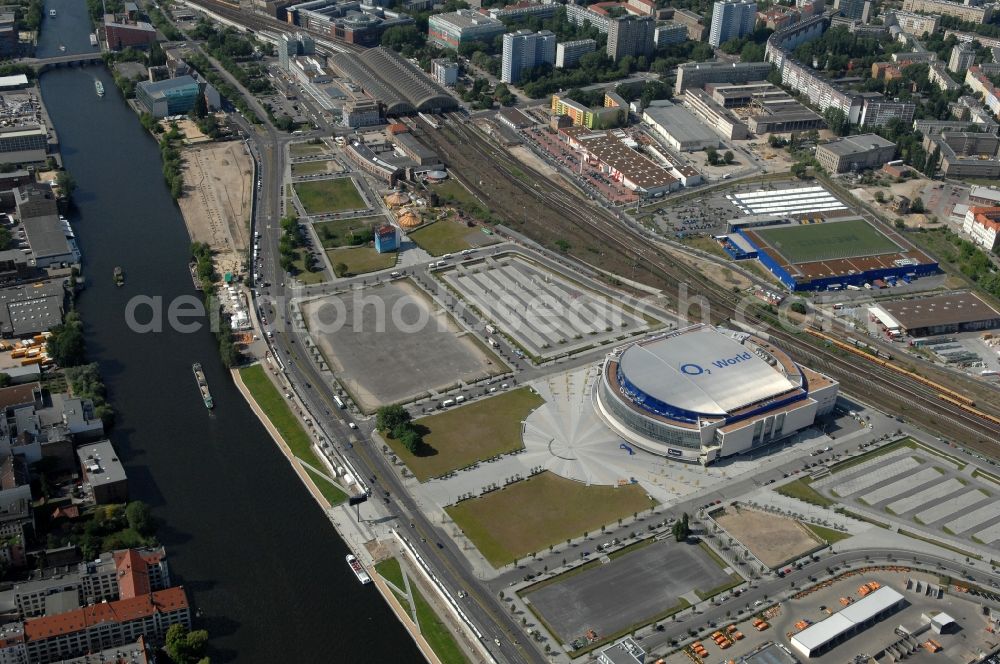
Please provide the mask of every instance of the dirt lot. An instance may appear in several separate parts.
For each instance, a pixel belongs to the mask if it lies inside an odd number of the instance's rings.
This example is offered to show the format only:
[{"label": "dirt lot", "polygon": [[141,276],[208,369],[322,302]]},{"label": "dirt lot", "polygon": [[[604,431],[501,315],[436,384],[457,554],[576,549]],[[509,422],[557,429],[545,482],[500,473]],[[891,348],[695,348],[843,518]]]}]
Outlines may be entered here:
[{"label": "dirt lot", "polygon": [[732,536],[742,543],[767,566],[774,568],[809,552],[822,543],[802,524],[790,518],[737,507],[732,509],[728,508],[724,513],[715,517],[716,522]]},{"label": "dirt lot", "polygon": [[248,222],[250,206],[252,170],[251,161],[240,142],[228,142],[191,148],[184,151],[185,162],[183,172],[186,193],[178,201],[192,241],[208,243],[217,254],[216,264],[218,272],[239,271],[243,255],[248,246]]}]

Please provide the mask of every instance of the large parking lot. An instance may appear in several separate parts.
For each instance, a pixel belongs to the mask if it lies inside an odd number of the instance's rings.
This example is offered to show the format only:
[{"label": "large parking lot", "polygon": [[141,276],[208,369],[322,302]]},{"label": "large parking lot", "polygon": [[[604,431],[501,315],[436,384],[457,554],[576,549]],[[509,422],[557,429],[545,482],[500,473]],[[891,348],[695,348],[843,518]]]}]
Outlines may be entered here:
[{"label": "large parking lot", "polygon": [[691,599],[697,602],[698,598],[692,594],[695,590],[708,591],[727,582],[730,577],[699,544],[677,543],[671,539],[654,542],[637,550],[533,591],[529,588],[524,598],[564,643],[582,637],[591,629],[600,638],[649,620]]},{"label": "large parking lot", "polygon": [[506,366],[471,335],[465,334],[448,314],[435,308],[425,294],[407,279],[365,291],[323,297],[304,303],[302,309],[310,335],[334,369],[337,377],[364,412],[371,412],[383,405],[408,402],[429,392],[449,388],[463,381],[473,381],[506,371]]},{"label": "large parking lot", "polygon": [[649,324],[643,317],[532,262],[516,256],[507,255],[459,265],[440,273],[441,278],[505,334],[511,338],[532,357],[544,358],[605,344],[649,329]]},{"label": "large parking lot", "polygon": [[995,496],[1000,485],[961,462],[934,454],[921,447],[898,446],[886,453],[812,483],[812,487],[847,505],[854,505],[897,517],[933,532],[968,540],[976,544],[990,546],[1000,541],[1000,500]]}]

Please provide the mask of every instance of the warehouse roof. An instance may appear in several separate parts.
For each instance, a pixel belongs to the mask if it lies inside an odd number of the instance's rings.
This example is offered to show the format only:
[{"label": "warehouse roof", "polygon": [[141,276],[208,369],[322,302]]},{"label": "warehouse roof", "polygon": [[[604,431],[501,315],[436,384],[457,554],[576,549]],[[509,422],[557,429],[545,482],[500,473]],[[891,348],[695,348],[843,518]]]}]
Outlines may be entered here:
[{"label": "warehouse roof", "polygon": [[975,294],[970,292],[952,293],[930,297],[881,303],[877,306],[901,327],[905,329],[916,329],[941,325],[967,323],[985,320],[1000,319],[1000,313]]},{"label": "warehouse roof", "polygon": [[901,602],[904,598],[900,593],[889,587],[883,586],[874,592],[825,619],[792,636],[791,641],[798,648],[807,651],[814,651],[833,640],[847,633]]},{"label": "warehouse roof", "polygon": [[865,152],[874,149],[894,146],[894,143],[875,134],[866,134],[862,135],[845,137],[820,146],[818,149],[827,150],[839,156],[847,156]]},{"label": "warehouse roof", "polygon": [[58,257],[71,254],[72,250],[66,236],[65,227],[57,214],[23,218],[22,223],[29,246],[33,255],[36,260],[43,258]]},{"label": "warehouse roof", "polygon": [[644,393],[662,402],[693,413],[724,416],[742,407],[791,391],[795,386],[790,380],[751,349],[732,336],[709,326],[696,326],[672,335],[648,342],[635,344],[624,351],[619,360],[620,369],[629,382]]},{"label": "warehouse roof", "polygon": [[651,106],[644,110],[644,120],[648,117],[648,121],[654,123],[680,143],[703,142],[718,142],[717,135],[683,107],[678,105],[664,105],[662,106]]}]

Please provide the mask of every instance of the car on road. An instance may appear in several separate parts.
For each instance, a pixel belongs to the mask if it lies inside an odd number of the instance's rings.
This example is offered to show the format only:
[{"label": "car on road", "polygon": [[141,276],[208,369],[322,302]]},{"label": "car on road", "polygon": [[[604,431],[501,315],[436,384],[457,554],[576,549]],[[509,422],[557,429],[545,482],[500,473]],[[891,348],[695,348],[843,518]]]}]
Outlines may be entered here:
[{"label": "car on road", "polygon": [[348,424],[349,428],[354,429],[352,430],[357,430],[358,428],[357,424],[353,422],[349,422]]}]

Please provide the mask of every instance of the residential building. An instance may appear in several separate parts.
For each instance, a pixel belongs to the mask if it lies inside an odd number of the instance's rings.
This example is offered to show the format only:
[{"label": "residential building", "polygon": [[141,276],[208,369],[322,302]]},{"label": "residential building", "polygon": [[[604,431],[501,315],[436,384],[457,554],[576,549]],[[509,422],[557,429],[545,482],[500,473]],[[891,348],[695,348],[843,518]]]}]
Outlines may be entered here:
[{"label": "residential building", "polygon": [[[894,21],[904,33],[910,34],[920,38],[925,34],[933,34],[938,29],[940,21],[940,17],[936,15],[929,15],[900,11],[891,12]],[[889,20],[889,14],[885,19]]]},{"label": "residential building", "polygon": [[979,206],[974,206],[969,208],[965,216],[962,230],[970,241],[988,251],[996,251],[998,247],[998,233],[1000,233],[1000,206],[983,207]]},{"label": "residential building", "polygon": [[567,20],[574,25],[581,26],[588,22],[593,27],[603,34],[607,34],[609,29],[609,14],[605,11],[598,11],[596,5],[587,6],[569,3],[565,5],[567,15]]},{"label": "residential building", "polygon": [[545,64],[554,65],[556,56],[556,37],[554,33],[546,30],[534,33],[529,30],[520,30],[515,33],[506,33],[503,38],[501,82],[517,84],[521,80],[523,72]]},{"label": "residential building", "polygon": [[931,83],[935,84],[942,92],[950,92],[961,89],[961,85],[954,80],[947,72],[944,63],[940,62],[934,62],[929,65],[928,77]]},{"label": "residential building", "polygon": [[552,2],[541,3],[530,0],[524,0],[522,1],[500,7],[493,7],[488,10],[489,16],[496,19],[518,19],[530,17],[535,17],[541,19],[552,18],[560,4]]},{"label": "residential building", "polygon": [[674,94],[678,95],[688,88],[700,88],[710,83],[745,83],[766,80],[772,68],[771,63],[731,63],[717,62],[689,63],[682,64],[677,67]]},{"label": "residential building", "polygon": [[451,60],[442,58],[432,60],[432,76],[439,84],[448,87],[453,87],[457,84],[459,72],[459,68],[458,64]]},{"label": "residential building", "polygon": [[975,58],[975,52],[970,43],[960,43],[955,45],[952,49],[947,67],[949,71],[958,73],[965,71],[974,64]]},{"label": "residential building", "polygon": [[614,127],[623,124],[627,118],[627,106],[619,96],[609,92],[605,97],[603,106],[599,107],[589,108],[568,98],[557,94],[552,96],[550,108],[553,115],[558,116],[566,116],[570,118],[573,126],[581,126],[591,129]]},{"label": "residential building", "polygon": [[174,624],[181,624],[190,629],[191,619],[190,609],[183,587],[174,587],[127,599],[93,605],[56,615],[26,620],[23,624],[24,650],[30,663],[47,664],[91,652],[102,650],[126,643],[134,643],[140,636],[156,642],[163,642],[169,627]]},{"label": "residential building", "polygon": [[992,49],[1000,46],[1000,38],[990,37],[976,33],[959,31],[952,29],[945,29],[942,36],[946,39],[953,36],[960,42],[971,44],[974,41],[978,41],[983,47]]},{"label": "residential building", "polygon": [[961,20],[976,23],[987,23],[991,21],[994,9],[993,5],[976,5],[972,3],[964,4],[947,0],[903,0],[902,11],[935,15],[953,16]]},{"label": "residential building", "polygon": [[688,28],[683,24],[673,21],[667,21],[657,25],[654,32],[654,41],[657,48],[671,44],[685,42],[688,38]]},{"label": "residential building", "polygon": [[978,185],[972,185],[969,195],[968,200],[970,206],[1000,207],[1000,189]]},{"label": "residential building", "polygon": [[982,71],[980,67],[974,65],[967,70],[964,82],[973,92],[981,95],[984,103],[994,116],[1000,115],[1000,92],[988,77]]},{"label": "residential building", "polygon": [[870,17],[871,7],[871,0],[835,0],[834,8],[847,18],[861,21],[863,23],[868,23]]},{"label": "residential building", "polygon": [[194,77],[188,75],[156,82],[144,81],[139,83],[136,87],[136,99],[144,108],[148,112],[157,118],[185,114],[194,108],[197,97],[203,93],[202,87]]},{"label": "residential building", "polygon": [[555,68],[566,68],[574,66],[579,62],[582,56],[588,53],[596,51],[596,41],[592,39],[585,39],[558,43],[556,44]]},{"label": "residential building", "polygon": [[119,459],[110,441],[105,440],[81,446],[77,451],[84,485],[88,485],[96,504],[122,503],[126,502],[128,497],[128,481],[123,465]]},{"label": "residential building", "polygon": [[819,146],[816,150],[816,159],[823,168],[832,173],[840,173],[851,171],[880,168],[886,163],[894,158],[896,151],[896,144],[881,137],[876,134],[864,134],[842,138]]},{"label": "residential building", "polygon": [[912,122],[916,107],[914,103],[910,102],[887,101],[880,93],[878,97],[864,98],[863,107],[858,124],[864,127],[883,127],[891,120],[898,119],[908,126]]},{"label": "residential building", "polygon": [[504,23],[499,20],[469,9],[460,9],[454,12],[431,15],[428,22],[428,35],[429,41],[443,48],[457,49],[461,44],[477,41],[491,43],[496,37],[505,33],[506,29]]},{"label": "residential building", "polygon": [[733,39],[739,39],[751,33],[755,26],[757,7],[753,0],[717,0],[714,5],[709,37],[709,43],[716,48],[723,43]]},{"label": "residential building", "polygon": [[923,147],[931,155],[936,149],[940,155],[939,168],[945,176],[958,178],[965,177],[990,178],[1000,177],[1000,162],[997,155],[1000,150],[1000,137],[989,133],[944,131],[940,133],[924,136]]},{"label": "residential building", "polygon": [[702,41],[707,37],[708,29],[701,15],[686,9],[675,9],[673,17],[673,21],[681,24],[686,27],[688,34],[688,39],[698,41]]},{"label": "residential building", "polygon": [[627,15],[612,20],[609,25],[607,48],[607,55],[616,62],[626,56],[632,56],[651,55],[655,49],[655,20],[649,16],[637,16]]}]

